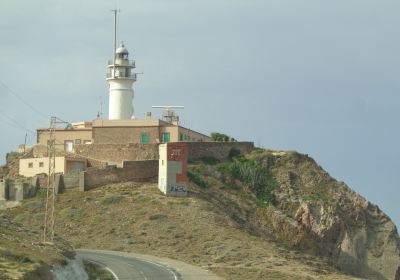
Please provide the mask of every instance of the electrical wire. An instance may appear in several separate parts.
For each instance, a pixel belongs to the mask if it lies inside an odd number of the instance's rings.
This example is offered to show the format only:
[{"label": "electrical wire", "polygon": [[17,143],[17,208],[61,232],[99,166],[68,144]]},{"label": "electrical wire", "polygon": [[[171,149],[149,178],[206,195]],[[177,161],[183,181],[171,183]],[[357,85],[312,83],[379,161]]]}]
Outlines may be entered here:
[{"label": "electrical wire", "polygon": [[1,85],[10,93],[15,97],[21,102],[31,109],[33,111],[42,117],[46,119],[48,119],[48,116],[47,116],[43,113],[38,110],[26,101],[18,94],[8,86],[2,81],[0,79],[0,85]]}]

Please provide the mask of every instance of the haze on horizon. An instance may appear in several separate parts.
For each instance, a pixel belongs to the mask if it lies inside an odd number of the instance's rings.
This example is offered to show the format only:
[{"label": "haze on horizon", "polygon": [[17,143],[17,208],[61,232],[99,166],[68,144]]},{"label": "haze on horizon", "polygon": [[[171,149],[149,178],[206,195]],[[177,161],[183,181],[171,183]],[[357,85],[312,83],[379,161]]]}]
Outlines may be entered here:
[{"label": "haze on horizon", "polygon": [[[400,166],[400,134],[398,122],[400,115],[400,84],[399,79],[400,19],[398,15],[400,2],[392,0],[373,1],[369,0],[338,1],[240,0],[206,0],[134,1],[120,0],[117,4],[120,9],[118,35],[119,40],[123,40],[142,75],[135,84],[135,115],[140,118],[156,104],[184,105],[186,109],[179,113],[185,125],[205,133],[216,131],[227,133],[240,140],[249,140],[264,148],[296,150],[310,155],[334,177],[345,182],[353,189],[384,210],[399,227],[400,223],[398,170]],[[3,132],[0,141],[0,162],[4,163],[5,154],[23,142],[26,130],[31,130],[28,134],[28,144],[36,143],[35,128],[48,126],[48,119],[42,116],[55,115],[70,122],[95,119],[102,101],[107,115],[108,89],[105,79],[107,60],[111,58],[113,45],[113,18],[109,10],[114,8],[114,1],[61,1],[47,0],[29,1],[16,0],[0,2],[0,28],[1,32],[0,57],[0,80],[43,115],[37,113],[17,99],[0,83],[0,124]]]}]

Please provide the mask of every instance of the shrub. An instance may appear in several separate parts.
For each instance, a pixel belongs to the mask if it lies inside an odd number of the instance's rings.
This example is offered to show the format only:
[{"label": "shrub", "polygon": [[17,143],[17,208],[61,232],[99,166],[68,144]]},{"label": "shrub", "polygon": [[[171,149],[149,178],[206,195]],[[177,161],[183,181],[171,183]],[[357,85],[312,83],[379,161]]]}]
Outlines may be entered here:
[{"label": "shrub", "polygon": [[228,156],[231,161],[233,159],[241,156],[241,154],[240,150],[234,148],[233,147],[230,151]]},{"label": "shrub", "polygon": [[198,186],[204,188],[208,187],[206,182],[202,177],[201,175],[193,172],[187,171],[187,176],[190,181],[194,183]]},{"label": "shrub", "polygon": [[212,132],[214,133],[211,133],[211,137],[213,141],[228,142],[237,142],[237,140],[232,137],[229,136],[225,134],[216,132]]},{"label": "shrub", "polygon": [[83,209],[78,208],[74,208],[68,207],[69,208],[65,208],[60,211],[59,216],[64,219],[69,219],[76,220],[81,218],[83,214]]},{"label": "shrub", "polygon": [[243,182],[247,186],[250,191],[254,193],[259,201],[265,204],[275,204],[275,197],[272,191],[276,188],[277,184],[271,173],[267,170],[261,166],[256,163],[255,161],[244,158],[237,158],[231,163],[223,164],[218,166],[218,170],[223,173],[227,173],[234,178]]},{"label": "shrub", "polygon": [[47,189],[43,188],[41,188],[36,192],[36,196],[40,198],[46,198],[47,196]]}]

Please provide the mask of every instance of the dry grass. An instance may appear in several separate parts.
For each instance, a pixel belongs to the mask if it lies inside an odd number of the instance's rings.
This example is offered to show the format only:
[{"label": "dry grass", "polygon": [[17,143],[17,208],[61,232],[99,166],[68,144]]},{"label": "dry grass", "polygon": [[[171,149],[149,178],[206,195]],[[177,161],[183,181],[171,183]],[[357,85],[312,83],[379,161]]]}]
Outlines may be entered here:
[{"label": "dry grass", "polygon": [[[255,236],[245,230],[220,207],[211,201],[207,201],[194,191],[189,198],[172,198],[163,196],[158,190],[155,183],[124,183],[111,185],[85,192],[72,192],[59,195],[57,199],[57,212],[56,230],[59,236],[69,241],[77,248],[103,249],[142,253],[179,260],[209,269],[227,279],[355,279],[339,273],[320,259],[297,252],[284,249],[269,239]],[[34,198],[23,203],[22,207],[9,210],[12,215],[31,229],[38,231],[43,220],[36,218],[43,210],[43,198]]]}]

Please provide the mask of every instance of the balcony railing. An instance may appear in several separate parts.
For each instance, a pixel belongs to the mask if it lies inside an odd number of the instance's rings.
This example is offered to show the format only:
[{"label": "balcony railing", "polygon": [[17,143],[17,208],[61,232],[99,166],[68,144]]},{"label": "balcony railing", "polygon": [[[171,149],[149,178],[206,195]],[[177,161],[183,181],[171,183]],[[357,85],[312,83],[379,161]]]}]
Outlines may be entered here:
[{"label": "balcony railing", "polygon": [[[116,61],[115,65],[118,66],[129,66],[133,68],[135,68],[135,62],[134,60],[130,60],[126,61],[126,59],[123,64],[116,63],[118,62]],[[110,66],[114,65],[114,60],[108,60],[108,64],[106,65]]]},{"label": "balcony railing", "polygon": [[127,75],[123,73],[122,74],[117,72],[116,72],[114,77],[112,74],[113,73],[107,73],[107,78],[124,79],[133,79],[135,82],[137,78],[137,74],[135,73],[131,73]]}]

